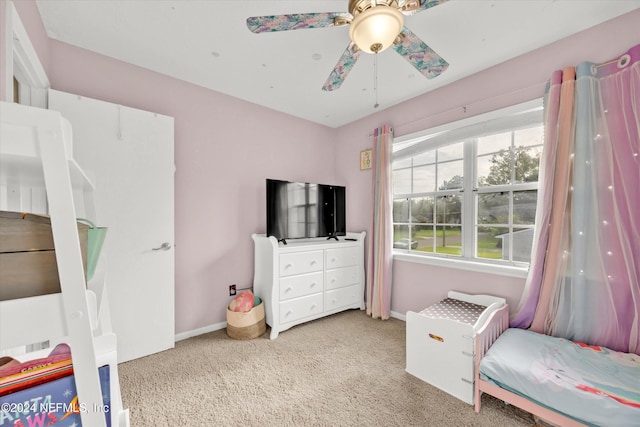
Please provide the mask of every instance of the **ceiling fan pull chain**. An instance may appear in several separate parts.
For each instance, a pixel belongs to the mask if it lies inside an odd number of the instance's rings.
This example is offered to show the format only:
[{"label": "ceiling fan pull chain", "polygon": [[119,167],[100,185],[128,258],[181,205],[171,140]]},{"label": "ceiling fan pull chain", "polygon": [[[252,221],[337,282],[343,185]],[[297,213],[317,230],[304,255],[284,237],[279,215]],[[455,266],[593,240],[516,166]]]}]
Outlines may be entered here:
[{"label": "ceiling fan pull chain", "polygon": [[374,109],[379,107],[378,101],[378,98],[377,81],[378,80],[377,75],[377,67],[378,53],[374,54],[374,86],[375,100]]}]

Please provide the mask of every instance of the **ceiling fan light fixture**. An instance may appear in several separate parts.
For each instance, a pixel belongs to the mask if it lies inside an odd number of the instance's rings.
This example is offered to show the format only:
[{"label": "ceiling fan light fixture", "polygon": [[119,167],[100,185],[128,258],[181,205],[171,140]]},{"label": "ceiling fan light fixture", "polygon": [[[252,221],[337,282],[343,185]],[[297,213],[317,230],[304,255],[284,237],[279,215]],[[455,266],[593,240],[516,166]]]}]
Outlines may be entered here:
[{"label": "ceiling fan light fixture", "polygon": [[362,50],[369,53],[378,53],[386,49],[391,46],[402,29],[404,24],[404,16],[398,9],[389,6],[379,5],[365,10],[355,16],[351,24],[349,32],[351,40]]}]

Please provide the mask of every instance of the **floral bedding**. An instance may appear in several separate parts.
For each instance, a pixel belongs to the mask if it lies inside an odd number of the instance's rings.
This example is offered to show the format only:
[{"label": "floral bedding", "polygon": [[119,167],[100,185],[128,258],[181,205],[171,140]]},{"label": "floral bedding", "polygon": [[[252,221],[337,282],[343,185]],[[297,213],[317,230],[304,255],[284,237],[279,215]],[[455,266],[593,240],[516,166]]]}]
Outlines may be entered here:
[{"label": "floral bedding", "polygon": [[506,330],[490,348],[481,362],[479,370],[482,378],[549,408],[562,413],[587,425],[594,426],[626,427],[640,426],[640,356],[614,351],[604,347],[588,345],[564,339],[540,334],[526,330],[512,328]]}]

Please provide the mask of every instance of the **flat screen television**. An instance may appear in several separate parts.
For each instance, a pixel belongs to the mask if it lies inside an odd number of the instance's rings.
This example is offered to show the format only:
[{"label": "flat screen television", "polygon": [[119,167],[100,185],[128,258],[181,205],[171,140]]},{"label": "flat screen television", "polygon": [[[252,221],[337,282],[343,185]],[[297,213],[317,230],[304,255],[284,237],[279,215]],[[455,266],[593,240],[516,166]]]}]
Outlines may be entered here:
[{"label": "flat screen television", "polygon": [[335,238],[346,235],[346,190],[344,186],[339,186],[300,182],[293,182],[270,179],[266,179],[267,225],[267,236],[274,236],[278,241],[282,241],[286,244],[286,239],[316,238],[320,237]]}]

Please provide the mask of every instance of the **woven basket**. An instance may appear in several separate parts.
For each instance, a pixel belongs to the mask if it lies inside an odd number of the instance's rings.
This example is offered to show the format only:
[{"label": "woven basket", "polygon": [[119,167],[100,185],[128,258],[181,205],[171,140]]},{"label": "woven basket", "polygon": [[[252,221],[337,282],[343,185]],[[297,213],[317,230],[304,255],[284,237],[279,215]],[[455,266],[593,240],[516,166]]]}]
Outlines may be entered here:
[{"label": "woven basket", "polygon": [[234,339],[245,340],[257,338],[266,332],[266,327],[264,307],[264,302],[261,302],[260,304],[254,307],[248,312],[236,312],[232,311],[227,308],[227,328],[226,328],[228,336]]}]

